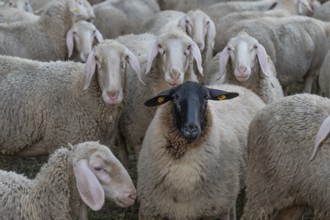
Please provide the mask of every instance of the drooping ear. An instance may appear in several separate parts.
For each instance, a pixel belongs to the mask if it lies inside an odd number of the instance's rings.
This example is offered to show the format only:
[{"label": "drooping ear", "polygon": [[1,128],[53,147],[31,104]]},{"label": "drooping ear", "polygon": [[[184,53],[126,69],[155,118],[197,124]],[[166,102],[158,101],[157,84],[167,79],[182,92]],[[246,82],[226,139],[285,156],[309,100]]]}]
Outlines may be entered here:
[{"label": "drooping ear", "polygon": [[136,73],[141,83],[145,85],[145,84],[142,79],[140,68],[140,64],[136,56],[128,49],[126,49],[127,58],[126,56],[127,61],[134,70]]},{"label": "drooping ear", "polygon": [[311,162],[314,159],[319,148],[323,143],[329,136],[330,130],[330,116],[328,116],[323,122],[320,127],[316,136],[314,147],[314,149],[311,157],[310,160]]},{"label": "drooping ear", "polygon": [[257,53],[258,60],[262,71],[265,75],[265,76],[269,77],[270,75],[270,71],[268,61],[268,56],[266,51],[264,47],[260,44],[258,44]]},{"label": "drooping ear", "polygon": [[86,76],[85,77],[85,82],[84,89],[82,90],[86,90],[89,86],[94,73],[95,73],[96,66],[96,62],[94,54],[94,51],[91,51],[89,54],[87,61],[85,65]]},{"label": "drooping ear", "polygon": [[186,28],[187,22],[187,17],[185,16],[183,16],[179,21],[177,26],[181,29],[183,30],[181,31],[187,32],[187,26]]},{"label": "drooping ear", "polygon": [[191,53],[196,62],[198,71],[203,77],[203,75],[202,60],[200,50],[196,43],[193,40],[191,43]]},{"label": "drooping ear", "polygon": [[104,203],[105,199],[104,191],[101,185],[96,177],[90,169],[88,165],[87,160],[83,159],[84,160],[79,160],[73,167],[73,169],[76,181],[78,191],[80,195],[80,196],[87,206],[91,208],[92,210],[97,211],[101,209]]},{"label": "drooping ear", "polygon": [[68,58],[70,58],[72,56],[74,45],[73,33],[73,29],[72,28],[67,32],[66,39],[66,43],[68,51]]},{"label": "drooping ear", "polygon": [[97,30],[95,32],[95,36],[98,42],[101,43],[103,40],[104,42],[104,39],[101,33]]},{"label": "drooping ear", "polygon": [[218,80],[219,79],[225,74],[226,68],[227,62],[228,64],[229,56],[228,47],[226,47],[220,52],[219,63],[219,76]]},{"label": "drooping ear", "polygon": [[209,99],[214,100],[222,100],[231,99],[237,97],[239,94],[235,92],[227,92],[222,90],[207,88],[209,93]]},{"label": "drooping ear", "polygon": [[215,39],[216,33],[216,29],[214,24],[212,20],[209,20],[207,33],[207,43],[208,41],[211,45],[211,48],[214,49]]},{"label": "drooping ear", "polygon": [[151,46],[151,50],[150,50],[147,62],[146,73],[149,73],[153,62],[156,57],[158,53],[158,42],[157,40],[153,42]]},{"label": "drooping ear", "polygon": [[152,107],[157,106],[164,104],[169,101],[172,100],[173,100],[173,96],[172,96],[175,90],[175,88],[172,88],[168,90],[162,92],[156,96],[155,96],[144,102],[144,105],[148,107]]}]

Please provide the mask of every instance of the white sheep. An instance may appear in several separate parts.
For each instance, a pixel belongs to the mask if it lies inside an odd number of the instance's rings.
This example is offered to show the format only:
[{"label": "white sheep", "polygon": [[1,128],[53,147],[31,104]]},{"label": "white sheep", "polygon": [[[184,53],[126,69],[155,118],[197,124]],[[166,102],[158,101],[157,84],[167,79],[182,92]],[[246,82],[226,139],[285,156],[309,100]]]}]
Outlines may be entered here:
[{"label": "white sheep", "polygon": [[36,15],[16,8],[1,8],[0,6],[0,23],[4,23],[23,22],[34,22],[38,20],[39,18],[40,17]]},{"label": "white sheep", "polygon": [[248,35],[246,32],[242,31],[236,36],[230,39],[227,45],[221,53],[219,59],[219,70],[215,73],[220,73],[217,78],[221,78],[224,75],[223,83],[227,83],[239,85],[248,88],[257,94],[265,103],[269,103],[279,98],[283,97],[283,90],[276,76],[276,71],[273,63],[270,58],[269,58],[265,49],[256,39]]},{"label": "white sheep", "polygon": [[[114,38],[124,34],[133,34],[143,33],[143,28],[141,28],[147,20],[157,12],[159,11],[159,7],[155,2],[155,0],[109,0],[92,6],[96,16],[95,22],[95,26],[98,28],[105,38]],[[155,4],[152,4],[153,1]],[[158,6],[155,8],[155,5]]]},{"label": "white sheep", "polygon": [[[215,26],[213,22],[208,15],[200,10],[191,10],[186,13],[175,11],[167,10],[169,11],[162,11],[156,14],[146,23],[145,27],[145,31],[158,35],[167,32],[173,28],[177,28],[181,29],[190,36],[193,40],[198,46],[201,52],[203,68],[204,68],[208,65],[208,61],[212,58],[216,32],[215,31]],[[202,82],[204,78],[198,77],[199,81]],[[195,66],[195,72],[199,71]]]},{"label": "white sheep", "polygon": [[33,10],[29,1],[30,0],[7,0],[3,3],[5,4],[2,6],[4,9],[13,8],[17,8],[18,10],[25,11],[29,13],[32,13],[33,15]]},{"label": "white sheep", "polygon": [[57,60],[63,60],[67,58],[67,50],[65,37],[67,33],[72,26],[74,21],[86,19],[93,19],[95,15],[90,13],[91,7],[89,3],[85,0],[53,0],[47,7],[36,21],[25,23],[27,22],[20,22],[9,24],[0,24],[0,54],[4,55],[8,55],[44,61]]},{"label": "white sheep", "polygon": [[102,35],[96,28],[93,24],[84,20],[83,20],[76,22],[68,32],[66,36],[66,39],[68,51],[68,57],[75,61],[79,61],[86,62],[87,59],[89,54],[92,50],[94,41],[94,37],[99,43],[104,40]]},{"label": "white sheep", "polygon": [[[140,146],[146,130],[154,114],[155,109],[148,109],[143,105],[143,101],[148,97],[155,95],[163,90],[182,83],[188,80],[197,81],[196,75],[193,70],[193,64],[195,60],[199,70],[202,74],[201,59],[201,55],[198,46],[191,38],[181,31],[177,30],[173,30],[157,37],[150,34],[120,36],[117,40],[125,45],[137,55],[141,65],[141,69],[146,70],[146,74],[142,77],[146,85],[137,82],[137,78],[129,78],[129,87],[128,102],[124,111],[120,118],[119,122],[120,130],[125,139],[127,146],[133,146],[137,157],[140,150]],[[125,149],[125,146],[122,146],[118,149]]]},{"label": "white sheep", "polygon": [[7,219],[51,219],[66,220],[87,219],[87,214],[84,210],[86,205],[96,211],[101,209],[107,197],[116,203],[119,207],[127,207],[133,205],[136,197],[136,191],[129,174],[107,146],[102,145],[97,142],[84,142],[74,146],[70,145],[70,149],[65,148],[61,148],[55,151],[50,157],[47,164],[43,165],[35,179],[29,179],[23,175],[12,172],[0,170],[0,209],[1,215]]},{"label": "white sheep", "polygon": [[[277,76],[284,90],[287,91],[287,88],[299,81],[304,81],[304,92],[311,92],[313,81],[318,72],[324,58],[328,50],[328,34],[330,31],[330,23],[323,22],[306,16],[292,16],[283,18],[269,17],[265,17],[241,21],[236,23],[218,39],[223,42],[220,44],[224,45],[233,37],[237,35],[240,31],[244,30],[251,36],[257,39],[265,48],[271,59],[274,63],[277,72]],[[304,44],[304,47],[299,46]]]},{"label": "white sheep", "polygon": [[[305,208],[311,208],[313,211],[313,219],[318,220],[330,219],[329,186],[328,182],[330,177],[329,172],[328,163],[330,155],[330,143],[328,138],[330,130],[330,100],[316,95],[306,94],[297,94],[280,99],[268,105],[258,113],[249,126],[248,145],[248,168],[246,180],[246,194],[247,200],[241,220],[259,220],[284,219],[297,220],[301,218]],[[320,146],[318,154],[315,153]],[[311,155],[314,160],[310,161]]]},{"label": "white sheep", "polygon": [[[126,100],[126,68],[129,63],[140,77],[140,65],[133,53],[123,45],[113,40],[106,40],[96,46],[89,55],[86,64],[71,62],[41,62],[6,56],[0,56],[0,92],[1,96],[0,113],[1,117],[0,124],[0,154],[14,154],[20,156],[36,156],[46,154],[53,151],[58,147],[68,142],[77,143],[89,140],[101,140],[101,143],[107,143],[108,139],[113,135],[117,120],[124,107]],[[98,76],[93,77],[94,73]]]},{"label": "white sheep", "polygon": [[326,21],[330,21],[330,17],[329,13],[330,9],[330,2],[327,2],[323,4],[319,7],[316,7],[314,11],[313,12],[313,17],[320,20]]},{"label": "white sheep", "polygon": [[[138,162],[138,181],[137,186],[140,205],[139,219],[171,219],[176,220],[187,219],[214,219],[228,216],[230,212],[235,212],[236,199],[240,190],[243,186],[245,169],[245,150],[247,142],[248,125],[255,115],[265,104],[258,96],[251,91],[239,86],[226,84],[207,88],[195,82],[187,82],[174,88],[164,91],[145,102],[146,106],[159,106],[152,120],[144,138]],[[226,101],[220,101],[236,97],[239,93],[237,98]]]}]

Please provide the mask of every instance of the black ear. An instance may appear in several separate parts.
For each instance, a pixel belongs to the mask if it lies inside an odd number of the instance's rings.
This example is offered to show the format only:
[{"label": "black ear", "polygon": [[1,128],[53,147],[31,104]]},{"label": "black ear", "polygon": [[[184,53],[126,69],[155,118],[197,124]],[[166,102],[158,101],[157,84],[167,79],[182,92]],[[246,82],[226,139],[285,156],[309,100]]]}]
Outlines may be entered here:
[{"label": "black ear", "polygon": [[173,97],[172,95],[174,91],[175,90],[171,89],[162,92],[156,96],[151,98],[148,100],[144,102],[144,105],[148,107],[152,107],[161,105],[173,99]]},{"label": "black ear", "polygon": [[235,92],[227,92],[222,90],[212,89],[208,88],[209,94],[210,95],[209,99],[214,100],[222,100],[231,99],[237,97],[239,94]]}]

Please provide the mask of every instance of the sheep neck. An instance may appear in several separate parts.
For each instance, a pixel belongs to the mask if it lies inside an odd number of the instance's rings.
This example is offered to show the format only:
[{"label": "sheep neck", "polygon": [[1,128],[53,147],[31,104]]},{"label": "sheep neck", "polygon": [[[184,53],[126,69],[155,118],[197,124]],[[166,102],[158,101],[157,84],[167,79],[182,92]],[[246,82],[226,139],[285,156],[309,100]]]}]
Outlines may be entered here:
[{"label": "sheep neck", "polygon": [[184,138],[176,126],[176,121],[175,117],[172,103],[170,104],[163,105],[159,120],[163,122],[161,126],[163,128],[163,132],[167,141],[167,145],[165,147],[170,155],[175,159],[179,159],[183,157],[189,150],[197,148],[208,138],[209,130],[212,125],[212,119],[211,112],[209,108],[207,108],[204,120],[205,120],[200,137],[196,141],[190,142]]}]

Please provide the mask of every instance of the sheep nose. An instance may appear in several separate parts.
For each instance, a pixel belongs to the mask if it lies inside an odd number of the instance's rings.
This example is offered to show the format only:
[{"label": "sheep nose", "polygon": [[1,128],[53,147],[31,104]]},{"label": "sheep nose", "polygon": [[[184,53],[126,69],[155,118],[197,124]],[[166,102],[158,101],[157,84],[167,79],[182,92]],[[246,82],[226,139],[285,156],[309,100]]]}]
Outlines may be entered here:
[{"label": "sheep nose", "polygon": [[245,65],[239,65],[238,69],[240,73],[242,73],[246,72],[247,68]]},{"label": "sheep nose", "polygon": [[129,194],[128,197],[133,200],[134,200],[138,197],[137,196],[136,192]]},{"label": "sheep nose", "polygon": [[117,99],[119,95],[119,91],[116,91],[112,90],[107,92],[109,97],[112,99]]},{"label": "sheep nose", "polygon": [[180,72],[180,71],[175,68],[173,68],[170,73],[171,78],[174,80],[180,79],[179,78],[181,73]]},{"label": "sheep nose", "polygon": [[184,126],[182,132],[183,130],[183,136],[187,139],[192,141],[197,139],[199,137],[200,133],[200,131],[197,125],[195,125],[189,124],[191,125],[186,125]]}]

